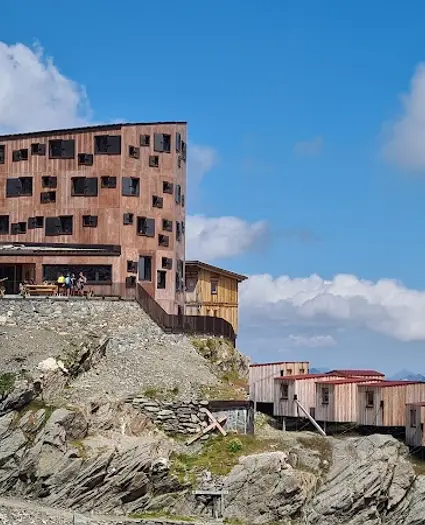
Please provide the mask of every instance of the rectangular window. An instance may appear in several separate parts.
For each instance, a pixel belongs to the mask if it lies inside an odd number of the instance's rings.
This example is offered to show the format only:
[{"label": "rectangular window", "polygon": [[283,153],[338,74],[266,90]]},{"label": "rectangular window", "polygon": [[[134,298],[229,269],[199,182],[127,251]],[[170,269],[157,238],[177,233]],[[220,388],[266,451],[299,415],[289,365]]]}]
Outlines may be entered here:
[{"label": "rectangular window", "polygon": [[135,261],[127,261],[127,272],[130,273],[137,273],[137,262]]},{"label": "rectangular window", "polygon": [[101,188],[110,188],[108,189],[116,188],[117,186],[117,177],[113,176],[102,176],[101,179]]},{"label": "rectangular window", "polygon": [[35,216],[37,217],[30,217],[28,220],[28,229],[44,228],[44,217],[40,216]]},{"label": "rectangular window", "polygon": [[112,136],[106,135],[102,135],[100,136],[95,136],[94,141],[94,150],[95,154],[100,155],[121,155],[121,136],[119,135]]},{"label": "rectangular window", "polygon": [[98,181],[97,177],[74,177],[71,179],[72,183],[72,187],[71,196],[98,196]]},{"label": "rectangular window", "polygon": [[163,181],[163,193],[170,194],[172,195],[174,190],[174,186],[173,183],[167,181]]},{"label": "rectangular window", "polygon": [[183,222],[181,222],[181,227],[182,233],[184,236],[185,232],[185,223]]},{"label": "rectangular window", "polygon": [[124,214],[123,215],[123,224],[125,225],[129,225],[133,224],[134,216],[134,214],[132,213],[126,213]]},{"label": "rectangular window", "polygon": [[158,245],[161,246],[165,247],[169,247],[169,237],[165,235],[159,234],[158,237]]},{"label": "rectangular window", "polygon": [[123,177],[122,180],[122,195],[125,196],[139,196],[140,194],[140,179],[135,177]]},{"label": "rectangular window", "polygon": [[68,274],[78,276],[81,271],[87,279],[87,284],[112,284],[112,265],[68,265],[64,264],[62,265],[43,265],[43,280],[52,282],[56,282],[60,274],[66,275]]},{"label": "rectangular window", "polygon": [[28,149],[21,149],[17,150],[14,150],[12,154],[12,161],[15,162],[24,161],[28,160]]},{"label": "rectangular window", "polygon": [[182,140],[181,133],[177,132],[176,133],[176,152],[180,152],[181,150],[182,144]]},{"label": "rectangular window", "polygon": [[184,283],[180,276],[178,272],[176,272],[175,275],[175,286],[176,292],[183,292],[184,290]]},{"label": "rectangular window", "polygon": [[46,154],[46,145],[44,144],[38,143],[34,143],[32,144],[31,145],[31,153],[32,155],[45,156]]},{"label": "rectangular window", "polygon": [[0,164],[4,164],[5,162],[5,152],[6,148],[5,145],[0,145]]},{"label": "rectangular window", "polygon": [[163,219],[162,222],[162,230],[169,232],[172,232],[173,230],[173,221],[165,219]]},{"label": "rectangular window", "polygon": [[64,140],[57,139],[49,141],[49,159],[75,159],[75,140],[71,139]]},{"label": "rectangular window", "polygon": [[137,220],[137,234],[150,237],[154,237],[155,235],[155,219],[151,218],[143,217],[138,217]]},{"label": "rectangular window", "polygon": [[27,196],[31,196],[33,192],[33,181],[32,177],[21,177],[19,178],[13,178],[7,179],[6,188],[6,197]]},{"label": "rectangular window", "polygon": [[129,157],[137,159],[141,158],[140,157],[140,149],[137,147],[133,146],[129,146]]},{"label": "rectangular window", "polygon": [[219,279],[217,278],[211,278],[210,282],[211,288],[211,295],[217,295],[218,293],[218,287]]},{"label": "rectangular window", "polygon": [[287,375],[289,376],[292,375],[293,372],[292,369],[287,369],[286,374]]},{"label": "rectangular window", "polygon": [[181,202],[182,207],[186,206],[185,205],[185,195],[183,194],[182,193]]},{"label": "rectangular window", "polygon": [[58,217],[46,217],[45,222],[45,235],[47,236],[68,235],[72,235],[73,231],[73,216],[60,216]]},{"label": "rectangular window", "polygon": [[366,408],[373,408],[374,406],[374,391],[366,391]]},{"label": "rectangular window", "polygon": [[162,268],[167,270],[171,270],[172,268],[172,264],[173,260],[171,258],[163,257],[162,258]]},{"label": "rectangular window", "polygon": [[98,225],[98,217],[96,216],[88,215],[84,215],[83,218],[83,227],[96,228]]},{"label": "rectangular window", "polygon": [[40,195],[40,203],[43,203],[41,204],[56,202],[56,191],[50,191],[46,192],[42,192]]},{"label": "rectangular window", "polygon": [[171,135],[167,134],[155,133],[154,136],[154,151],[159,152],[163,152],[170,153],[171,151]]},{"label": "rectangular window", "polygon": [[42,187],[45,188],[57,188],[57,177],[55,176],[43,176],[42,179]]},{"label": "rectangular window", "polygon": [[78,165],[82,165],[91,166],[93,165],[93,154],[84,153],[80,153],[79,155],[78,153]]},{"label": "rectangular window", "polygon": [[155,207],[159,208],[163,208],[163,198],[155,195],[152,198],[152,206]]},{"label": "rectangular window", "polygon": [[187,149],[186,144],[183,140],[182,142],[182,158],[185,162],[186,161],[187,155]]},{"label": "rectangular window", "polygon": [[148,256],[140,256],[139,259],[139,280],[142,281],[151,281],[152,279],[152,257]]},{"label": "rectangular window", "polygon": [[176,221],[176,240],[180,242],[182,237],[182,233],[181,224],[179,221]]},{"label": "rectangular window", "polygon": [[125,280],[126,288],[134,288],[136,285],[136,276],[127,276]]},{"label": "rectangular window", "polygon": [[9,216],[7,215],[0,215],[0,234],[9,234]]},{"label": "rectangular window", "polygon": [[159,156],[154,155],[150,155],[152,156],[149,156],[149,167],[153,167],[155,168],[159,167]]},{"label": "rectangular window", "polygon": [[177,272],[180,277],[183,277],[184,271],[184,261],[179,259],[178,261],[177,259]]},{"label": "rectangular window", "polygon": [[166,287],[166,271],[160,270],[158,270],[157,273],[157,289],[165,289]]},{"label": "rectangular window", "polygon": [[27,223],[25,222],[19,222],[17,223],[12,223],[11,226],[11,235],[21,234],[25,234],[27,230]]},{"label": "rectangular window", "polygon": [[284,400],[288,400],[289,398],[289,386],[286,384],[282,384],[280,385],[281,393],[281,399]]},{"label": "rectangular window", "polygon": [[150,145],[150,135],[144,134],[143,133],[140,137],[140,146],[145,147],[149,147]]},{"label": "rectangular window", "polygon": [[180,185],[176,185],[175,200],[175,201],[177,204],[181,203],[181,198],[182,192],[181,187]]},{"label": "rectangular window", "polygon": [[412,428],[416,428],[417,425],[416,420],[416,409],[410,409],[410,427]]},{"label": "rectangular window", "polygon": [[329,404],[329,388],[327,387],[322,387],[321,391],[321,395],[322,405],[326,405]]},{"label": "rectangular window", "polygon": [[305,369],[304,368],[300,368],[299,370],[299,374],[303,375],[304,373],[305,375]]}]

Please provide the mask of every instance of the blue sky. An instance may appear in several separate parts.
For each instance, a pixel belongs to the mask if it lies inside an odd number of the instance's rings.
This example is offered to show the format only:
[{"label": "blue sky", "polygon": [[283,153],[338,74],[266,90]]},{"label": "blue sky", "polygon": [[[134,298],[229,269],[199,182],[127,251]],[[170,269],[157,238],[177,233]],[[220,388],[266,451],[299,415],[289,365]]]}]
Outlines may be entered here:
[{"label": "blue sky", "polygon": [[[425,314],[425,241],[425,164],[419,138],[425,139],[425,81],[418,68],[425,59],[424,3],[414,0],[407,8],[394,1],[269,1],[163,2],[94,2],[75,1],[67,8],[57,8],[57,2],[46,0],[38,9],[28,0],[3,6],[1,41],[5,43],[0,60],[0,128],[43,127],[47,121],[70,126],[79,119],[98,122],[111,121],[187,120],[193,150],[190,177],[189,213],[194,216],[189,252],[241,273],[258,276],[243,285],[240,347],[257,360],[311,358],[316,366],[376,366],[390,373],[406,366],[424,371]],[[45,75],[48,56],[68,82],[65,87],[51,74],[40,85],[35,62],[23,57],[21,77],[11,65],[10,47],[18,43],[31,49],[36,41],[44,49],[44,58],[39,58]],[[311,274],[332,282],[339,273],[355,276],[348,299],[346,285],[311,287]],[[256,286],[263,274],[299,279],[281,285]],[[375,283],[382,278],[399,280],[405,287],[382,291]],[[26,87],[31,85],[32,109],[17,114]],[[57,97],[66,109],[52,113],[52,102]],[[308,316],[300,305],[308,287]],[[17,108],[7,120],[1,116],[1,111]],[[88,101],[90,113],[77,106]],[[278,289],[281,294],[271,299],[271,291]],[[87,100],[81,95],[80,86],[86,89]],[[402,93],[409,97],[403,106]]]}]

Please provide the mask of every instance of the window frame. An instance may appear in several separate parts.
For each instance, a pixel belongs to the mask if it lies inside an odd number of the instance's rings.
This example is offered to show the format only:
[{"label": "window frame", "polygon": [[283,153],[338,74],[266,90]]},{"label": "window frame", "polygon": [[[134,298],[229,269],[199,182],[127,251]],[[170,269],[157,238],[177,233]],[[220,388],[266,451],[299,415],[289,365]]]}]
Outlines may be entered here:
[{"label": "window frame", "polygon": [[[49,139],[49,159],[53,159],[60,160],[58,159],[67,160],[75,159],[75,139]],[[61,154],[54,154],[54,150],[55,146],[60,146]]]},{"label": "window frame", "polygon": [[[156,289],[160,289],[165,290],[167,287],[167,274],[166,270],[157,270]],[[161,276],[161,280],[160,278]],[[161,287],[160,285],[161,283]]]}]

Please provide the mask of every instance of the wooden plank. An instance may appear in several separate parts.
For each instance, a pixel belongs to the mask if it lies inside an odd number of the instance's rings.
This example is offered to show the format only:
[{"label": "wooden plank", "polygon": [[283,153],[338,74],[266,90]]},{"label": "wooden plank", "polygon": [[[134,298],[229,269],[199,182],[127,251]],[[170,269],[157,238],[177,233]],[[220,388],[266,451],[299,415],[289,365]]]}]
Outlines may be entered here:
[{"label": "wooden plank", "polygon": [[214,423],[219,431],[223,436],[226,436],[227,435],[226,431],[225,431],[217,420],[207,408],[204,408],[203,411],[208,416],[212,423]]},{"label": "wooden plank", "polygon": [[[193,443],[212,430],[216,428],[216,423],[211,423],[211,424],[203,429],[200,433],[189,439],[186,443],[186,445],[189,445]],[[227,419],[225,416],[218,418],[218,422],[220,425],[224,423]]]}]

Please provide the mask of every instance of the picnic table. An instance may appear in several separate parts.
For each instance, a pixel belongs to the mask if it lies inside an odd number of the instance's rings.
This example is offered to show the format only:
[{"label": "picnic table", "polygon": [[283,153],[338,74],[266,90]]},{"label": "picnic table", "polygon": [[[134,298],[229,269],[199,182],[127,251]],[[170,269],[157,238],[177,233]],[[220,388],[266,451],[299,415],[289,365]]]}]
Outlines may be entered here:
[{"label": "picnic table", "polygon": [[23,290],[25,296],[33,296],[40,295],[49,296],[56,295],[57,291],[57,285],[53,284],[25,284]]}]

